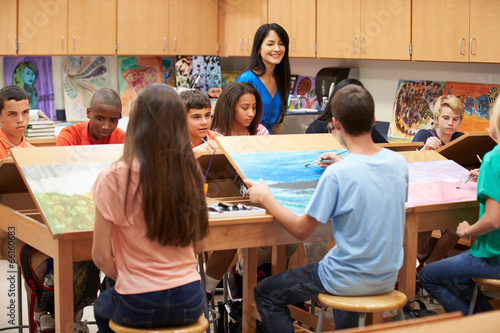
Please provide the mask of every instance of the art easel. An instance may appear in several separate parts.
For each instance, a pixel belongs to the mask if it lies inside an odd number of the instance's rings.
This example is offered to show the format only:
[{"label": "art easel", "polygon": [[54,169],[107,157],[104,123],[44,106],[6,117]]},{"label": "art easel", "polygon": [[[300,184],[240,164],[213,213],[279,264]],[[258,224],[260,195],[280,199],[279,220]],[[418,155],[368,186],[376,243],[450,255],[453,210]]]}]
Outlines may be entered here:
[{"label": "art easel", "polygon": [[435,150],[446,158],[452,160],[465,167],[470,169],[479,167],[480,163],[476,155],[476,154],[482,159],[486,153],[493,149],[497,144],[487,132],[467,133],[445,145]]},{"label": "art easel", "polygon": [[388,143],[383,143],[375,144],[378,146],[399,152],[402,151],[413,151],[423,146],[425,142],[390,142]]}]

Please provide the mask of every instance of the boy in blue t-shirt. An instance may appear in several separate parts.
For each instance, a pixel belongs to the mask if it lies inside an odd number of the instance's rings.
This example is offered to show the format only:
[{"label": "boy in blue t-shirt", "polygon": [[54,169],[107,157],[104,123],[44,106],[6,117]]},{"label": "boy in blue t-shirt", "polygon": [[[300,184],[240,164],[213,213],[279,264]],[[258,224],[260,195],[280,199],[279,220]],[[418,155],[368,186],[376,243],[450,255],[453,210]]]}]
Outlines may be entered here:
[{"label": "boy in blue t-shirt", "polygon": [[[408,168],[405,160],[400,154],[376,146],[371,137],[371,130],[375,123],[373,98],[364,87],[349,85],[338,91],[331,104],[333,120],[339,138],[348,148],[349,156],[344,159],[332,153],[325,153],[320,158],[330,160],[322,165],[332,164],[324,172],[303,216],[298,216],[283,207],[272,195],[268,186],[260,179],[260,184],[249,180],[244,180],[250,188],[247,192],[252,202],[262,204],[286,230],[300,240],[306,239],[320,223],[324,224],[331,220],[336,244],[319,263],[313,263],[292,269],[265,279],[255,287],[255,300],[266,332],[294,332],[287,305],[314,299],[319,292],[347,296],[371,295],[385,293],[393,290],[403,259],[403,240],[405,216],[405,203],[408,191]],[[335,329],[357,326],[357,314],[334,310]]]}]

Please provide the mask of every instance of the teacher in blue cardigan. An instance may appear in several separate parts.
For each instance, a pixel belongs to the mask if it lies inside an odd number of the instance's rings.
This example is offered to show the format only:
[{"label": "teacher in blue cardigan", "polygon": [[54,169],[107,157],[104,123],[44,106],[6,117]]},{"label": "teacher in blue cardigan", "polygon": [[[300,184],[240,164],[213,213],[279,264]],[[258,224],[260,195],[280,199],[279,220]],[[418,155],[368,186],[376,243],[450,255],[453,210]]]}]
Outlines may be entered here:
[{"label": "teacher in blue cardigan", "polygon": [[275,23],[260,25],[255,35],[252,50],[248,67],[237,79],[238,82],[247,82],[251,84],[259,91],[263,104],[263,115],[260,122],[268,129],[269,133],[280,133],[280,125],[283,120],[286,113],[288,97],[290,90],[291,80],[290,67],[288,55],[289,51],[289,38],[287,32],[279,25]]}]

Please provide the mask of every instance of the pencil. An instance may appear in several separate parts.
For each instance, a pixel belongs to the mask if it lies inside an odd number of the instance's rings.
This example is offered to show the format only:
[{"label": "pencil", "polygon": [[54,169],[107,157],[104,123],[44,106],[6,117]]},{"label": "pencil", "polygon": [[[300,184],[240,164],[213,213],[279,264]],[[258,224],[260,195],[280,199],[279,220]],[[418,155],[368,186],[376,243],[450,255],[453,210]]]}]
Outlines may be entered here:
[{"label": "pencil", "polygon": [[[440,140],[436,135],[431,131],[433,130],[430,130],[431,135],[434,137],[439,139]],[[442,146],[440,141],[439,144],[440,148]]]},{"label": "pencil", "polygon": [[15,146],[6,140],[4,139],[1,140],[3,141],[11,146],[11,147],[15,147]]}]

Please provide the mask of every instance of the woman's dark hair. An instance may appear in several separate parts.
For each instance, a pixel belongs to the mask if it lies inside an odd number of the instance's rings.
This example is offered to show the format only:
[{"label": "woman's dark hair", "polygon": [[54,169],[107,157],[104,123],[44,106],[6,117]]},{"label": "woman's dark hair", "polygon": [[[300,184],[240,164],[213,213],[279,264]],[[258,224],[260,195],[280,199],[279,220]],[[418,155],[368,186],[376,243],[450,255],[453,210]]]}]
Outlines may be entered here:
[{"label": "woman's dark hair", "polygon": [[286,31],[279,25],[275,23],[265,24],[259,27],[255,35],[251,54],[247,70],[254,72],[257,76],[261,76],[265,74],[266,68],[264,63],[259,55],[259,50],[264,40],[268,35],[271,30],[275,31],[285,46],[285,53],[280,63],[275,66],[274,72],[282,107],[281,114],[278,123],[282,122],[286,113],[288,106],[287,107],[288,97],[290,92],[291,80],[290,66],[288,54],[289,54],[289,37]]},{"label": "woman's dark hair", "polygon": [[353,78],[349,78],[341,81],[335,85],[333,90],[329,97],[329,99],[325,106],[323,111],[321,115],[319,116],[318,116],[317,120],[327,123],[332,119],[331,105],[331,101],[332,101],[336,93],[342,88],[348,85],[355,85],[359,86],[364,87],[362,83],[358,80]]},{"label": "woman's dark hair", "polygon": [[137,203],[137,196],[142,195],[142,204],[148,239],[156,241],[162,245],[184,247],[204,238],[208,232],[208,219],[204,189],[204,179],[198,163],[194,157],[190,143],[187,126],[185,106],[174,89],[164,84],[155,83],[147,86],[140,92],[133,106],[124,145],[124,154],[122,159],[129,168],[126,191],[128,195],[131,184],[131,166],[138,162],[140,166],[140,175],[138,184],[132,202],[126,198],[125,202]]},{"label": "woman's dark hair", "polygon": [[216,130],[217,132],[226,136],[231,135],[231,129],[234,118],[234,111],[237,103],[240,97],[246,94],[253,94],[256,99],[256,110],[254,118],[250,125],[247,127],[250,135],[255,135],[259,125],[263,110],[262,100],[258,91],[254,86],[246,82],[234,82],[227,85],[222,91],[215,106],[214,117],[211,127],[212,130]]}]

